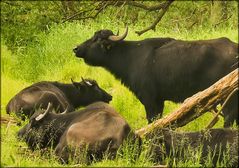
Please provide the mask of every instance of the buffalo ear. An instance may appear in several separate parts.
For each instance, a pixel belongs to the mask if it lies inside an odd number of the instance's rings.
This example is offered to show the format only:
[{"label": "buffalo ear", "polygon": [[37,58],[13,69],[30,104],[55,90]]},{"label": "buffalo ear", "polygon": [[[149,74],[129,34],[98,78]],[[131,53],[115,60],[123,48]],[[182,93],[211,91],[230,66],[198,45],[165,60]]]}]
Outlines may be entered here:
[{"label": "buffalo ear", "polygon": [[38,115],[35,119],[36,121],[40,121],[41,120],[51,111],[52,111],[53,107],[51,102],[49,102],[47,108],[43,114]]},{"label": "buffalo ear", "polygon": [[81,79],[84,83],[85,81],[85,80],[81,75]]},{"label": "buffalo ear", "polygon": [[76,81],[75,83],[71,77],[71,81],[74,86],[76,83]]},{"label": "buffalo ear", "polygon": [[72,77],[71,80],[71,81],[74,86],[78,89],[80,89],[81,84],[73,81]]}]

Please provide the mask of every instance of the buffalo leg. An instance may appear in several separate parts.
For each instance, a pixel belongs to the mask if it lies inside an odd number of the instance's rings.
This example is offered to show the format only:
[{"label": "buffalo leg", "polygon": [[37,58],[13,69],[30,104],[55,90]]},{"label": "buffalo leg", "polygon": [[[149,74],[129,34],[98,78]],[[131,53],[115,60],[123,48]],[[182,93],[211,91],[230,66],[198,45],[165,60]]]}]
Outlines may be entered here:
[{"label": "buffalo leg", "polygon": [[161,119],[164,106],[164,102],[162,101],[158,101],[160,102],[155,102],[145,103],[144,106],[145,104],[146,115],[148,122],[148,123],[152,123],[154,119],[157,119],[155,118],[160,117]]},{"label": "buffalo leg", "polygon": [[67,146],[66,139],[65,137],[67,136],[65,134],[67,133],[64,133],[61,138],[58,144],[55,149],[55,153],[58,157],[59,158],[59,162],[63,164],[67,164],[68,163],[69,155],[69,150]]},{"label": "buffalo leg", "polygon": [[233,125],[233,124],[235,120],[238,126],[239,122],[239,118],[238,120],[239,115],[238,106],[238,92],[236,92],[228,101],[224,108],[223,110],[222,108],[222,111],[224,115],[224,127],[229,127]]}]

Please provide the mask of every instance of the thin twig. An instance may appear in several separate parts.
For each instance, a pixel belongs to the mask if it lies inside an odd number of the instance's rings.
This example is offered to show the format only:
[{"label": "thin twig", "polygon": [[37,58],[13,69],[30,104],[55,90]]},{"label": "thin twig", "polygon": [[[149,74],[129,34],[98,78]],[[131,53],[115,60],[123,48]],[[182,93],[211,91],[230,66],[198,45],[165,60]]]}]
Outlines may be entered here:
[{"label": "thin twig", "polygon": [[217,123],[218,119],[218,115],[220,114],[224,107],[227,103],[228,101],[235,92],[238,91],[238,88],[235,88],[228,96],[224,102],[220,110],[215,114],[213,118],[210,122],[205,129],[207,130],[211,128]]},{"label": "thin twig", "polygon": [[85,19],[93,19],[97,17],[99,13],[103,11],[108,5],[106,4],[98,10],[95,14],[96,15],[91,16],[91,15],[85,17],[77,18],[81,20],[82,18],[82,20]]},{"label": "thin twig", "polygon": [[80,11],[68,17],[62,21],[63,23],[76,17],[77,16],[85,13],[93,10],[92,7],[91,9],[83,11]]},{"label": "thin twig", "polygon": [[165,4],[163,3],[161,3],[157,5],[151,6],[147,6],[141,3],[136,2],[132,1],[126,1],[127,3],[127,5],[132,5],[130,6],[138,7],[142,9],[144,9],[148,11],[152,11],[159,10],[163,8],[164,8]]},{"label": "thin twig", "polygon": [[146,32],[150,30],[155,30],[156,26],[162,18],[166,12],[168,8],[170,5],[174,0],[171,0],[169,1],[164,4],[165,6],[163,7],[161,12],[154,22],[148,27],[143,30],[139,31],[134,32],[137,33],[139,36]]},{"label": "thin twig", "polygon": [[214,27],[216,27],[220,24],[228,20],[233,16],[231,14],[230,16],[222,20],[214,25]]},{"label": "thin twig", "polygon": [[[109,2],[101,2],[103,3],[99,3],[96,7],[86,10],[82,11],[80,11],[68,17],[62,21],[63,23],[69,20],[76,19],[74,18],[78,17],[77,19],[77,20],[92,19],[96,18],[99,14],[101,12],[109,5]],[[78,16],[83,14],[88,12],[89,12],[90,12],[87,16],[83,17],[79,17]],[[93,15],[91,15],[95,12],[93,11],[98,11]]]},{"label": "thin twig", "polygon": [[149,6],[145,5],[142,3],[137,2],[133,1],[129,1],[125,0],[127,1],[119,1],[113,2],[115,1],[109,1],[109,5],[118,6],[120,6],[124,4],[131,6],[137,7],[148,11],[154,11],[162,9],[164,7],[165,3],[160,3],[156,5]]}]

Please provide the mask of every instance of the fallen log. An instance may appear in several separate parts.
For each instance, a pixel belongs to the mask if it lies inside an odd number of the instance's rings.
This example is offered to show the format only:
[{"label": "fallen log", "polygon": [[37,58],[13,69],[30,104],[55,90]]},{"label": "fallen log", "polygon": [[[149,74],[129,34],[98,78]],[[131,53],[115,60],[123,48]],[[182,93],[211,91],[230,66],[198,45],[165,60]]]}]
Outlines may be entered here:
[{"label": "fallen log", "polygon": [[141,135],[139,136],[143,137],[148,134],[159,128],[162,128],[170,126],[173,128],[177,127],[181,127],[187,124],[203,114],[215,108],[215,106],[223,102],[228,96],[232,91],[238,87],[238,68],[233,71],[224,77],[208,88],[202,91],[197,93],[191,97],[186,99],[181,105],[180,107],[173,112],[163,118],[159,119],[148,125],[140,129],[136,130],[136,134]]}]

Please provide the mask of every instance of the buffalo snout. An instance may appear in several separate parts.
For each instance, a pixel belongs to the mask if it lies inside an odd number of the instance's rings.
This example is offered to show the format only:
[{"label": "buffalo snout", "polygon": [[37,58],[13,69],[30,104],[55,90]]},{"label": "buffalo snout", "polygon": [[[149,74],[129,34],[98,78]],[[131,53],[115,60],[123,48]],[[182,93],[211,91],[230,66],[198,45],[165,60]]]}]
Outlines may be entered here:
[{"label": "buffalo snout", "polygon": [[74,48],[73,51],[76,57],[83,57],[85,54],[85,47],[83,46],[78,46]]},{"label": "buffalo snout", "polygon": [[112,95],[101,89],[102,93],[103,94],[101,94],[104,102],[109,103],[112,99]]},{"label": "buffalo snout", "polygon": [[105,96],[105,102],[109,103],[112,99],[112,96],[108,94],[108,95]]},{"label": "buffalo snout", "polygon": [[78,48],[77,47],[72,50],[74,51],[72,52],[77,53]]}]

